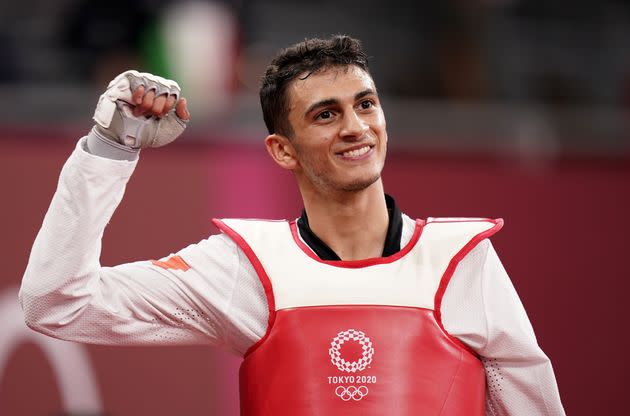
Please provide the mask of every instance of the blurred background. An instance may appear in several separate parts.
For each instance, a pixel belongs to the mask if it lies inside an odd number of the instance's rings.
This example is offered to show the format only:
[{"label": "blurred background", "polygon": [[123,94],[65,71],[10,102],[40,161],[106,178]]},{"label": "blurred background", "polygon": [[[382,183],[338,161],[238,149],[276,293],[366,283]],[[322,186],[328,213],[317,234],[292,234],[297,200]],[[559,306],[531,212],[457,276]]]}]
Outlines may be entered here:
[{"label": "blurred background", "polygon": [[344,33],[362,39],[387,116],[390,148],[384,178],[386,187],[409,216],[467,216],[504,217],[506,225],[493,241],[525,305],[541,345],[553,362],[565,409],[569,415],[624,414],[629,341],[627,303],[630,275],[624,265],[627,245],[630,180],[630,2],[619,0],[515,0],[267,1],[68,0],[3,2],[0,8],[0,166],[3,272],[0,278],[0,415],[238,415],[237,371],[240,359],[215,349],[199,347],[114,348],[73,344],[46,338],[24,328],[16,294],[31,246],[55,188],[58,172],[78,139],[90,128],[95,102],[111,78],[129,67],[177,79],[188,97],[193,119],[184,137],[166,148],[146,151],[105,236],[102,263],[106,265],[163,256],[215,232],[208,219],[221,216],[291,218],[298,216],[302,203],[290,176],[273,165],[263,148],[264,129],[257,94],[260,75],[277,50],[308,37]]}]

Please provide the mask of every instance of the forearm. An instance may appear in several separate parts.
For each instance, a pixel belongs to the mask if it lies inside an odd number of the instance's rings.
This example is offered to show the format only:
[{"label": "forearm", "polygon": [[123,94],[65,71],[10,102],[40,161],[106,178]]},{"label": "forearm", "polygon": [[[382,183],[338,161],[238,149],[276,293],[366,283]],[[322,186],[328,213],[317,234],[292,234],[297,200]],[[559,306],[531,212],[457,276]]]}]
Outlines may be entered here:
[{"label": "forearm", "polygon": [[533,328],[517,293],[493,248],[489,245],[482,273],[482,290],[487,332],[485,342],[478,350],[485,368],[488,384],[487,414],[494,416],[502,416],[526,414],[530,415],[559,416],[565,415],[552,366],[550,361],[538,344]]},{"label": "forearm", "polygon": [[444,325],[447,331],[472,348],[481,358],[486,372],[487,384],[487,416],[529,415],[559,416],[564,414],[551,364],[548,358],[538,345],[531,325],[519,298],[510,280],[489,241],[483,241],[460,262],[443,299],[442,309]]},{"label": "forearm", "polygon": [[[214,236],[180,250],[177,254],[180,267],[171,267],[167,258],[160,262],[142,261],[103,268],[99,262],[101,239],[106,226],[123,195],[127,181],[134,170],[135,162],[110,160],[95,156],[83,150],[84,138],[63,168],[57,189],[33,247],[20,292],[20,299],[28,326],[40,332],[58,338],[80,342],[113,345],[155,345],[226,344],[227,348],[242,353],[260,337],[259,311],[267,311],[262,288],[249,264],[242,265],[236,245],[223,235]],[[242,290],[258,294],[251,301],[257,303],[257,309],[250,304],[233,304],[233,300],[243,298],[234,294]],[[263,315],[261,322],[267,323]]]},{"label": "forearm", "polygon": [[[29,326],[45,331],[51,325],[56,325],[78,311],[88,300],[90,293],[86,289],[99,278],[98,274],[101,239],[105,227],[123,196],[126,184],[134,169],[137,162],[109,160],[88,153],[82,148],[85,144],[85,137],[79,143],[63,168],[59,179],[58,186],[32,249],[20,292],[20,300]],[[43,310],[42,304],[49,306]]]}]

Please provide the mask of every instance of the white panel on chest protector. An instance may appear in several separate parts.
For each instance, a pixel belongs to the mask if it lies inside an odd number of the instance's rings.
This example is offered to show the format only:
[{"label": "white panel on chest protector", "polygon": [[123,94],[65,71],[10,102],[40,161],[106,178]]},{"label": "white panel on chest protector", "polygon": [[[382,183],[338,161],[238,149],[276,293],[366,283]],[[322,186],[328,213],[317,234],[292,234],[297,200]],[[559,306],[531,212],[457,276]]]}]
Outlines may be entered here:
[{"label": "white panel on chest protector", "polygon": [[295,307],[333,305],[383,305],[434,308],[434,298],[440,281],[450,261],[474,236],[491,228],[495,224],[485,221],[463,222],[430,222],[424,226],[419,240],[405,256],[391,263],[379,264],[358,268],[346,268],[320,262],[308,256],[294,241],[288,221],[268,221],[227,219],[223,221],[246,241],[260,261],[271,281],[277,310]]}]

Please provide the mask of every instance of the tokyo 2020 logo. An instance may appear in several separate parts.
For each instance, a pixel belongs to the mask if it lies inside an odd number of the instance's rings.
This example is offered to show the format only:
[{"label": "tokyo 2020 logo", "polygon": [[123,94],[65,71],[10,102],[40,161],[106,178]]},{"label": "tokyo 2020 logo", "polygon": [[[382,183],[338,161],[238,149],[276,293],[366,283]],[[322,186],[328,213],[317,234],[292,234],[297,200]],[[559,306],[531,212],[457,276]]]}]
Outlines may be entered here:
[{"label": "tokyo 2020 logo", "polygon": [[[371,339],[363,332],[355,329],[350,329],[340,332],[334,337],[330,345],[329,352],[331,363],[339,370],[346,373],[355,373],[364,371],[373,361],[374,351]],[[369,391],[368,387],[362,384],[376,384],[376,375],[345,375],[339,376],[328,376],[328,383],[337,386],[334,391],[335,395],[345,402],[359,401],[368,395]],[[352,361],[345,359],[342,355],[342,346],[348,342],[358,343],[360,350],[360,357]]]},{"label": "tokyo 2020 logo", "polygon": [[[353,329],[349,329],[338,333],[332,341],[329,351],[332,364],[337,367],[340,371],[354,373],[358,371],[363,371],[367,366],[371,364],[373,358],[374,352],[370,338],[366,336],[364,332]],[[361,346],[362,350],[362,355],[357,361],[348,361],[343,358],[341,354],[341,346],[348,341],[358,342]]]}]

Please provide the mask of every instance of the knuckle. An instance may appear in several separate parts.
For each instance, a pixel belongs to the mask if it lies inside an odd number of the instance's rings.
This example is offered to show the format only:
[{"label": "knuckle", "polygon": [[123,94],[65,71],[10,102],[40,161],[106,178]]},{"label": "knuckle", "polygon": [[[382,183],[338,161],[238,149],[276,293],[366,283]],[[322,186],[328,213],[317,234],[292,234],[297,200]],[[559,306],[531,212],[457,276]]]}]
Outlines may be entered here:
[{"label": "knuckle", "polygon": [[156,95],[161,96],[166,96],[169,92],[169,90],[165,85],[161,84],[157,84]]},{"label": "knuckle", "polygon": [[125,78],[131,82],[132,80],[138,77],[138,72],[134,70],[127,70],[118,75],[115,79],[118,79]]},{"label": "knuckle", "polygon": [[141,76],[139,72],[136,70],[128,70],[124,72],[120,75],[127,76],[132,76],[139,77]]},{"label": "knuckle", "polygon": [[168,81],[167,79],[160,76],[154,75],[153,77],[156,83],[159,83],[165,85],[169,82]]},{"label": "knuckle", "polygon": [[181,93],[181,90],[178,88],[171,88],[169,91],[169,95],[173,97],[174,100],[177,100],[179,97]]},{"label": "knuckle", "polygon": [[137,71],[133,70],[128,70],[130,71],[126,71],[120,76],[124,76],[126,77],[130,80],[135,79],[142,79],[142,78],[141,74]]},{"label": "knuckle", "polygon": [[133,87],[144,85],[147,91],[151,90],[155,91],[156,96],[163,95],[174,95],[177,99],[181,93],[181,89],[179,85],[176,81],[159,76],[144,72],[141,73],[134,70],[125,72]]},{"label": "knuckle", "polygon": [[145,85],[145,89],[146,87],[147,91],[151,91],[155,92],[158,88],[158,86],[156,83],[147,80],[146,84]]}]

